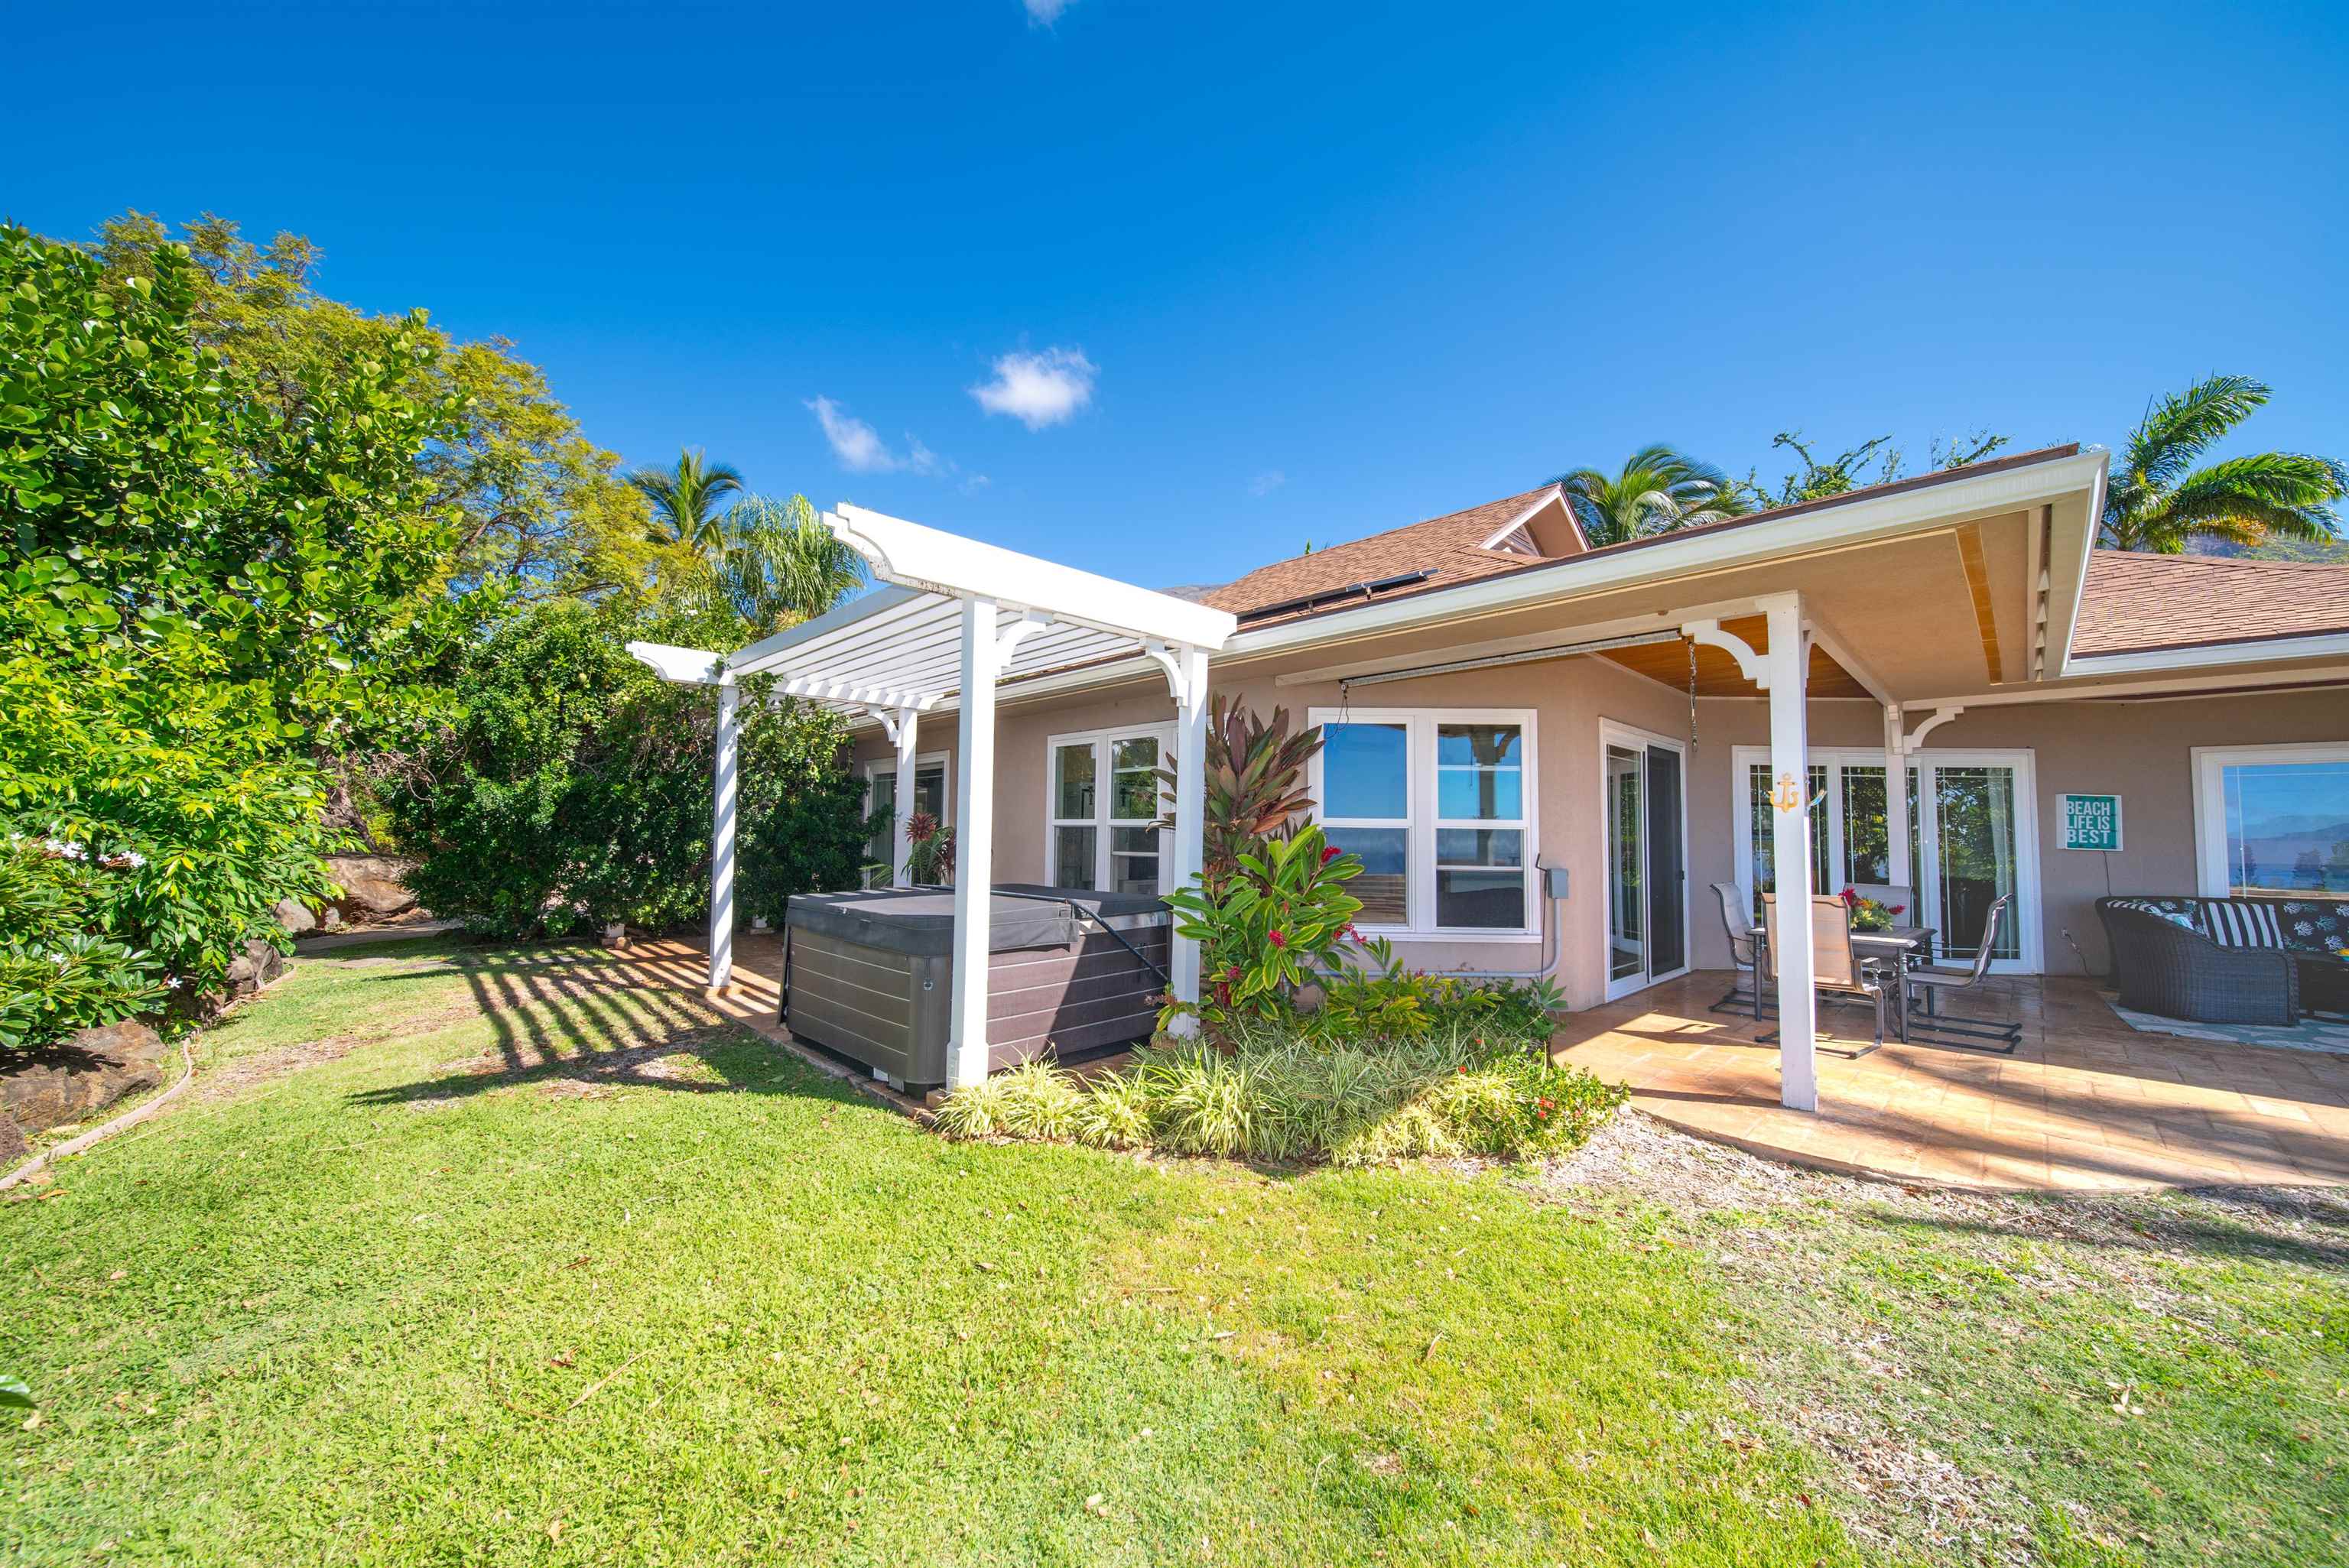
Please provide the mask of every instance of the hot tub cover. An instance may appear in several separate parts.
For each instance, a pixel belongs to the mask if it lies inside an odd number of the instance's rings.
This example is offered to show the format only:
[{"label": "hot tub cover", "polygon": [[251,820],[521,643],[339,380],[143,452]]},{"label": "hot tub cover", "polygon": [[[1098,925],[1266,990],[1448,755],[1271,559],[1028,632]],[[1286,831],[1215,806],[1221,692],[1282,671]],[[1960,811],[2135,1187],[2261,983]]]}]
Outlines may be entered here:
[{"label": "hot tub cover", "polygon": [[[788,925],[879,950],[909,954],[945,954],[953,949],[954,893],[903,889],[795,895],[788,902]],[[989,900],[990,952],[1069,946],[1074,939],[1075,918],[1067,904],[999,895]]]}]

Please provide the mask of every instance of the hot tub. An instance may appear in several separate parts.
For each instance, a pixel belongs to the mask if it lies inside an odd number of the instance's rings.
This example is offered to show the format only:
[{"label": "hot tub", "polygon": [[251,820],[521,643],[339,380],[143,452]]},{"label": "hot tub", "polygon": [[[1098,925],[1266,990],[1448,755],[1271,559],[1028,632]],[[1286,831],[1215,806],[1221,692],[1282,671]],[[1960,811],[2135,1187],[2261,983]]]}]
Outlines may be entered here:
[{"label": "hot tub", "polygon": [[[954,896],[949,891],[913,889],[796,895],[787,908],[781,1019],[796,1037],[853,1059],[897,1088],[920,1090],[942,1085],[947,1075]],[[1172,936],[1168,911],[1156,897],[999,883],[991,896],[988,1044],[990,1072],[1051,1051],[1063,1060],[1148,1037],[1164,991]]]}]

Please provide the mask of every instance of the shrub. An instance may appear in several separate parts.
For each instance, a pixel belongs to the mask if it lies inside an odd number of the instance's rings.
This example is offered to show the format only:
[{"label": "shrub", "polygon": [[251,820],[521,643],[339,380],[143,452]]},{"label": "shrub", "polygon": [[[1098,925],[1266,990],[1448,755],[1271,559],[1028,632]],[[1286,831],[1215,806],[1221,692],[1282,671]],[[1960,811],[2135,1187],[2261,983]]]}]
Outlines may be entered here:
[{"label": "shrub", "polygon": [[[630,639],[730,644],[740,632],[730,617],[705,624],[646,623],[629,610],[560,600],[508,616],[458,661],[453,687],[463,710],[401,763],[382,796],[404,844],[421,858],[410,884],[426,905],[493,935],[558,934],[616,921],[662,930],[704,918],[708,906],[716,705],[706,688],[669,686],[625,650]],[[860,785],[838,763],[846,725],[837,715],[790,698],[771,698],[771,682],[756,676],[745,683],[737,779],[738,907],[778,923],[792,893],[858,886],[866,838]]]},{"label": "shrub", "polygon": [[1319,828],[1309,825],[1289,837],[1266,840],[1256,851],[1241,854],[1236,872],[1221,884],[1200,881],[1168,895],[1180,934],[1200,942],[1204,975],[1199,1016],[1218,1038],[1243,1017],[1276,1017],[1288,1010],[1297,989],[1327,965],[1361,906],[1341,885],[1362,871],[1361,860],[1325,843]]},{"label": "shrub", "polygon": [[[1323,745],[1319,727],[1309,727],[1291,736],[1288,710],[1277,707],[1268,722],[1236,701],[1212,697],[1204,769],[1203,877],[1207,887],[1217,888],[1237,872],[1242,855],[1258,852],[1266,841],[1285,835],[1313,802],[1303,786],[1307,762]],[[1159,771],[1168,799],[1177,793],[1177,772],[1172,765]],[[1167,831],[1174,826],[1171,815],[1155,825]]]},{"label": "shrub", "polygon": [[1623,1102],[1627,1091],[1539,1055],[1456,1030],[1414,1039],[1336,1046],[1261,1023],[1242,1026],[1222,1049],[1195,1042],[1166,1042],[1140,1049],[1131,1066],[1081,1085],[1059,1068],[1039,1062],[947,1096],[936,1117],[941,1130],[957,1137],[1068,1138],[1100,1148],[1152,1147],[1169,1153],[1358,1165],[1423,1156],[1537,1157],[1576,1148]]},{"label": "shrub", "polygon": [[82,1028],[109,1024],[153,1006],[165,995],[155,960],[120,942],[91,933],[92,907],[100,902],[99,880],[133,868],[119,861],[112,867],[94,867],[79,846],[16,839],[0,847],[0,1049],[25,1049],[52,1043]]},{"label": "shrub", "polygon": [[1471,980],[1461,976],[1427,974],[1405,968],[1388,939],[1373,938],[1358,945],[1370,961],[1367,966],[1341,956],[1321,982],[1321,1005],[1296,1021],[1300,1032],[1323,1039],[1417,1038],[1440,1030],[1468,1030],[1529,1045],[1546,1039],[1552,1029],[1551,1014],[1563,1009],[1564,996],[1547,978],[1527,983]]}]

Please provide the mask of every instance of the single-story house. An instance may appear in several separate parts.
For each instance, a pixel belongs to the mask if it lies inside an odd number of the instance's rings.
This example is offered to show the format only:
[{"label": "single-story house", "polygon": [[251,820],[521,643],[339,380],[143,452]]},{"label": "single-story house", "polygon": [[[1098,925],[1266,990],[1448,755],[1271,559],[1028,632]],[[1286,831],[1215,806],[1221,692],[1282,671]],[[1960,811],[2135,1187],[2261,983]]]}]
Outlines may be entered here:
[{"label": "single-story house", "polygon": [[[736,655],[640,648],[672,677],[721,686],[759,670],[864,715],[854,760],[901,821],[916,806],[957,827],[964,879],[1150,892],[1174,887],[1197,858],[1196,829],[1157,831],[1156,767],[1195,760],[1209,693],[1325,727],[1310,785],[1330,838],[1363,859],[1361,930],[1389,936],[1418,968],[1552,976],[1575,1008],[1732,960],[1717,882],[1749,908],[1771,887],[1806,926],[1808,892],[1868,883],[1911,888],[1945,954],[1971,955],[1996,898],[2013,912],[1992,939],[1992,969],[2022,975],[2100,973],[2109,963],[2092,901],[2105,893],[2266,891],[2349,900],[2349,567],[2106,552],[2096,545],[2108,454],[2063,445],[1623,543],[1592,547],[1556,484],[1265,565],[1223,586],[1151,593],[844,505],[826,517],[887,586]],[[1811,1099],[1808,944],[1782,942],[1785,1102]],[[730,757],[720,756],[721,837],[730,837]],[[1164,575],[1164,550],[1137,554],[1135,575]],[[721,984],[726,933],[713,932],[712,984]]]}]

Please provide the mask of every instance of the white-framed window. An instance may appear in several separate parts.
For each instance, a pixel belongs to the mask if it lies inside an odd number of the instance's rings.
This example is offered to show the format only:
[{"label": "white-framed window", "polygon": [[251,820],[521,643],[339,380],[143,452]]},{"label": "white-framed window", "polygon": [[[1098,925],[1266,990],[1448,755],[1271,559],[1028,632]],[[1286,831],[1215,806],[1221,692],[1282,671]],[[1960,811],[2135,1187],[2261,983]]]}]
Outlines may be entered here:
[{"label": "white-framed window", "polygon": [[1161,893],[1164,870],[1171,865],[1171,835],[1151,826],[1164,815],[1160,771],[1173,740],[1173,726],[1154,725],[1056,735],[1047,739],[1047,873],[1051,886],[1123,892]]},{"label": "white-framed window", "polygon": [[[947,753],[928,751],[916,756],[914,810],[932,814],[942,827],[951,825],[953,800]],[[886,811],[894,821],[897,764],[894,756],[866,760],[860,767],[866,779],[865,811],[868,818]],[[893,831],[884,827],[866,846],[870,861],[894,867]]]},{"label": "white-framed window", "polygon": [[2205,896],[2349,901],[2349,741],[2327,743],[2192,748],[2199,891]]},{"label": "white-framed window", "polygon": [[1322,727],[1323,746],[1312,763],[1310,786],[1328,841],[1362,859],[1365,871],[1349,888],[1364,903],[1356,923],[1367,934],[1444,937],[1448,940],[1519,940],[1540,934],[1541,914],[1537,885],[1536,721],[1531,710],[1444,708],[1310,710],[1308,722]]}]

